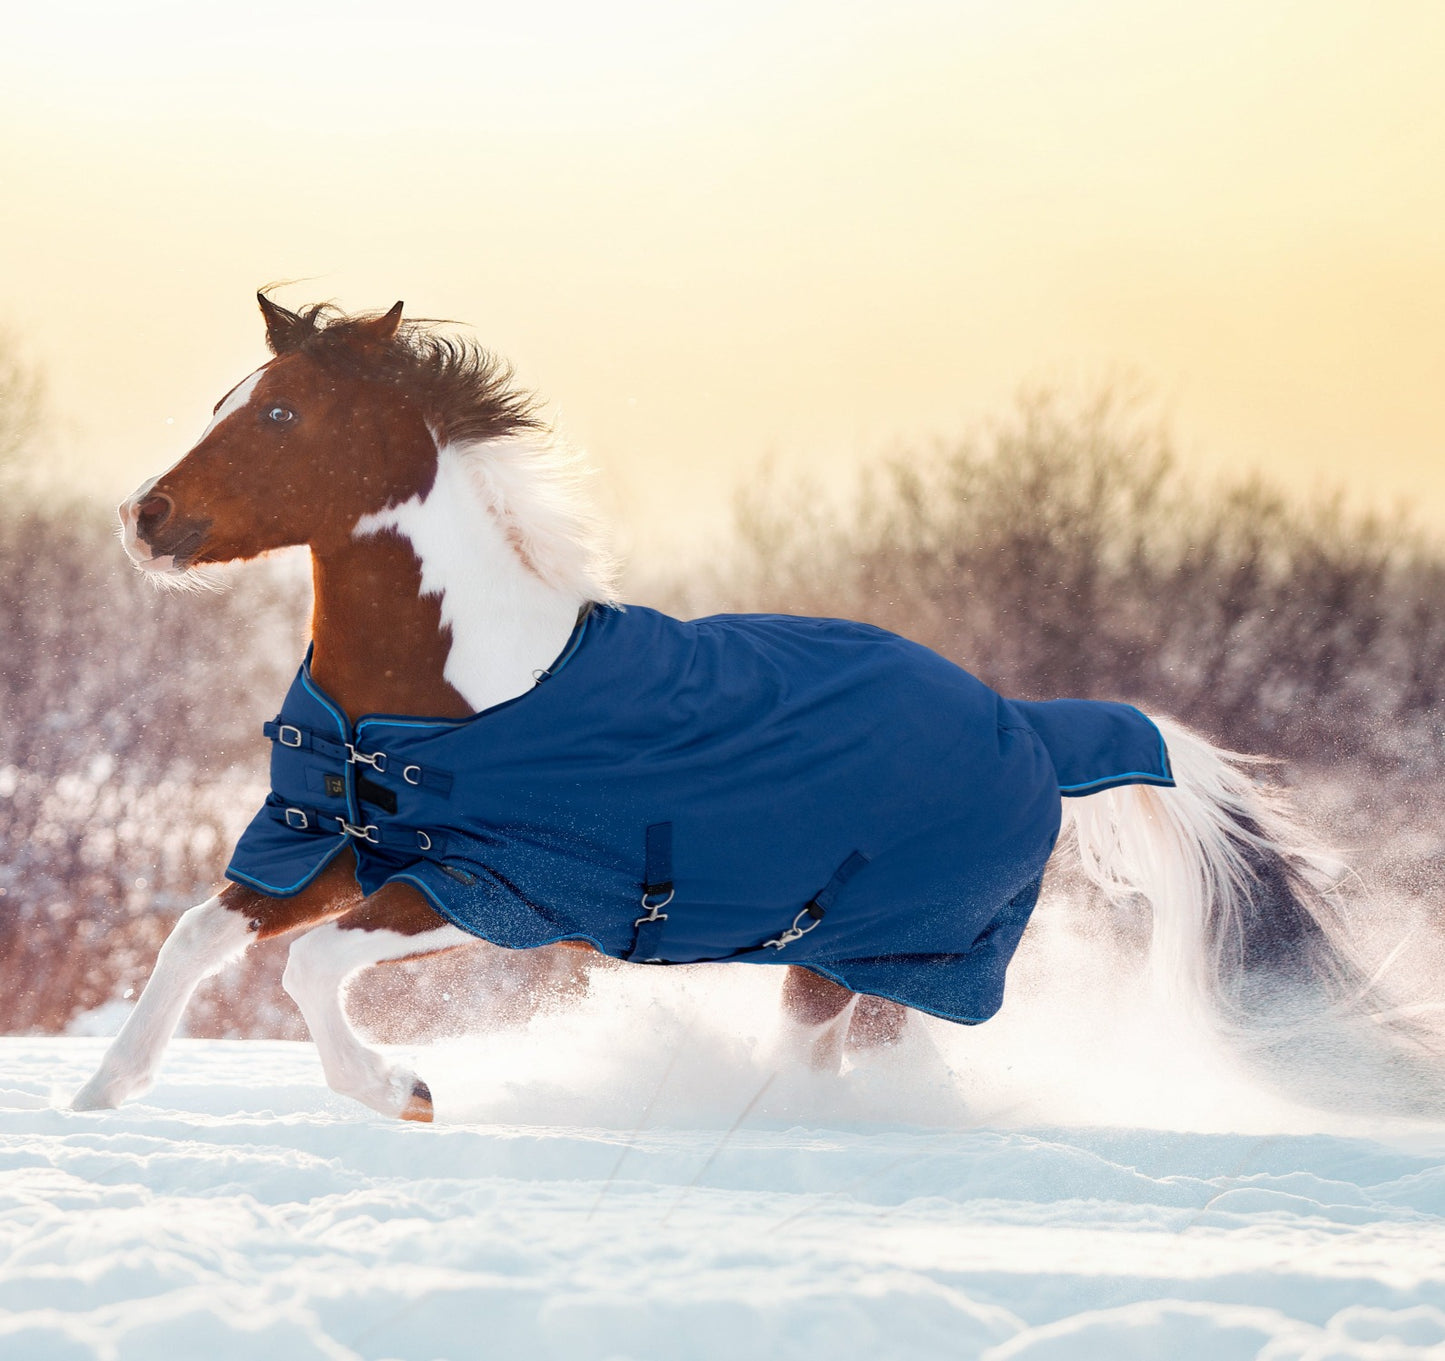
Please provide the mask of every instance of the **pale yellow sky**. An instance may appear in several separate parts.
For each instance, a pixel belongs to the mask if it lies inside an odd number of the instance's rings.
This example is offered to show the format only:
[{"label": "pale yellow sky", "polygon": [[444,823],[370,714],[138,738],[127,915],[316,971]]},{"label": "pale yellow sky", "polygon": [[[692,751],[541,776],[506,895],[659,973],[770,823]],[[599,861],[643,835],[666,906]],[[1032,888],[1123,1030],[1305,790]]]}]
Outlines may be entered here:
[{"label": "pale yellow sky", "polygon": [[1152,389],[1189,461],[1205,470],[1260,469],[1303,487],[1342,485],[1374,504],[1405,502],[1445,529],[1445,6],[1433,1],[1165,4],[1127,0],[849,4],[843,0],[476,4],[75,3],[53,0],[6,17],[0,64],[0,320],[45,367],[76,467],[109,500],[168,463],[200,433],[214,400],[263,357],[252,290],[272,278],[311,278],[283,295],[464,319],[552,401],[569,435],[591,452],[635,552],[694,551],[722,525],[729,489],[771,453],[782,466],[845,472],[906,442],[953,436],[1006,409],[1021,383],[1080,387],[1123,372]]}]

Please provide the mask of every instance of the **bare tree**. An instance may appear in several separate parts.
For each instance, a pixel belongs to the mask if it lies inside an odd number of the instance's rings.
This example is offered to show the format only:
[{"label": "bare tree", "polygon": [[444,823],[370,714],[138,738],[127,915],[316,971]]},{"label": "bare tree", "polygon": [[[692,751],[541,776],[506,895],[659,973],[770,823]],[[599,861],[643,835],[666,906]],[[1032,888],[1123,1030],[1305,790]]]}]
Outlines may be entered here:
[{"label": "bare tree", "polygon": [[43,389],[38,371],[23,362],[13,341],[0,332],[0,476],[9,471],[28,447],[40,428],[43,405]]}]

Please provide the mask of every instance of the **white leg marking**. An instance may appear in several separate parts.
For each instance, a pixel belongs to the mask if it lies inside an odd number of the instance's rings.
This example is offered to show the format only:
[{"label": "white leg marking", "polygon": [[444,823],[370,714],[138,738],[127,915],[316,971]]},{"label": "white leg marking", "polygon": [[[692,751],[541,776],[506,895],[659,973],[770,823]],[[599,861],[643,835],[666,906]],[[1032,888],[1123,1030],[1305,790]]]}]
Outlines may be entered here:
[{"label": "white leg marking", "polygon": [[412,1101],[417,1075],[389,1061],[361,1041],[346,1016],[344,1005],[346,983],[363,969],[379,963],[475,943],[476,938],[449,924],[420,934],[408,935],[386,930],[344,929],[336,923],[327,923],[302,936],[292,944],[282,983],[301,1011],[320,1054],[330,1088],[389,1116],[401,1116]]},{"label": "white leg marking", "polygon": [[217,897],[184,912],[159,952],[153,973],[136,1005],[93,1076],[71,1102],[75,1110],[111,1108],[152,1086],[166,1047],[197,985],[244,951],[254,938],[246,915],[225,909]]}]

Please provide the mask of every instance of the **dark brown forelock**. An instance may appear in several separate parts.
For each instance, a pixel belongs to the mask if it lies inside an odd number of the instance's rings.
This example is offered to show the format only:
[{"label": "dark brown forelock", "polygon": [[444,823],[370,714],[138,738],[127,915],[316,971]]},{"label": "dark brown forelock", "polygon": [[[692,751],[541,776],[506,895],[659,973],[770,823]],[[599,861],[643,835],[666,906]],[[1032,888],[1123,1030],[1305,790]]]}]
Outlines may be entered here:
[{"label": "dark brown forelock", "polygon": [[293,312],[270,303],[285,328],[278,341],[276,328],[269,333],[272,350],[279,356],[298,353],[307,355],[328,371],[347,377],[383,382],[396,386],[417,404],[441,443],[464,444],[499,438],[542,428],[536,396],[516,384],[513,366],[468,337],[437,330],[455,323],[428,319],[403,320],[394,338],[382,342],[366,329],[380,318],[380,313],[349,314],[329,303],[315,304]]}]

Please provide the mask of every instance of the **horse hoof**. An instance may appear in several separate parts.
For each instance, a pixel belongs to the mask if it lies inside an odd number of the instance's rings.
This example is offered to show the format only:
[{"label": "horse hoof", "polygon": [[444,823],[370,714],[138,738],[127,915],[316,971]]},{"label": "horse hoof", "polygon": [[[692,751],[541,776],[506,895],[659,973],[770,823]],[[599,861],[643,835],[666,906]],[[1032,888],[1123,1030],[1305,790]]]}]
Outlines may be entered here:
[{"label": "horse hoof", "polygon": [[70,1109],[79,1112],[91,1112],[114,1109],[118,1106],[118,1102],[105,1096],[84,1089],[75,1096],[70,1104]]},{"label": "horse hoof", "polygon": [[71,1101],[70,1110],[88,1112],[115,1109],[123,1102],[124,1095],[111,1084],[104,1083],[93,1077],[80,1090]]},{"label": "horse hoof", "polygon": [[433,1102],[429,1088],[425,1082],[418,1079],[414,1082],[411,1095],[401,1113],[401,1119],[419,1122],[432,1122],[434,1118]]}]

